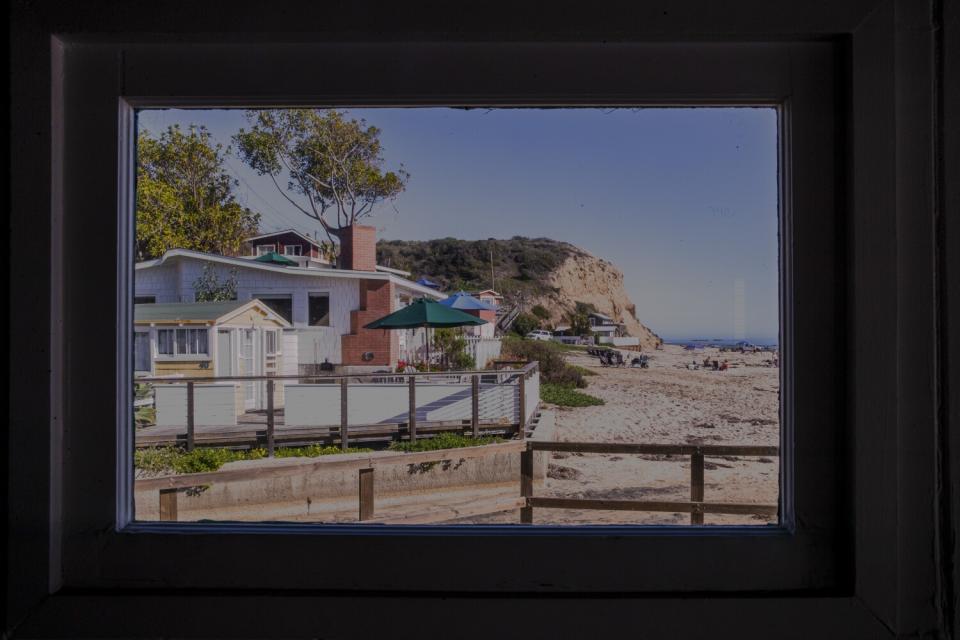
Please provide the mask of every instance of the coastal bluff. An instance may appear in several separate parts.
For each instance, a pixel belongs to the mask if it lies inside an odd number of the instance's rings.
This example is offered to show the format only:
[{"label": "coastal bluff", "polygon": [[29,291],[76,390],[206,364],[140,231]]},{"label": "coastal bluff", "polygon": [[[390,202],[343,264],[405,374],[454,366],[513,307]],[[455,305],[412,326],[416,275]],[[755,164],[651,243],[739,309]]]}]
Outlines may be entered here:
[{"label": "coastal bluff", "polygon": [[547,275],[546,282],[552,292],[534,298],[530,306],[540,304],[550,312],[550,321],[555,324],[560,323],[574,310],[577,302],[592,304],[597,311],[623,323],[628,334],[639,338],[643,349],[652,349],[662,342],[661,338],[638,320],[636,306],[625,291],[623,273],[611,263],[581,250],[571,254],[555,269]]},{"label": "coastal bluff", "polygon": [[471,241],[452,238],[443,238],[421,241],[381,240],[377,246],[377,264],[410,272],[414,278],[426,277],[438,283],[447,291],[465,290],[476,291],[490,288],[492,280],[508,305],[520,304],[528,313],[539,304],[549,312],[546,324],[554,326],[564,323],[579,303],[591,304],[595,310],[623,323],[628,334],[639,338],[643,349],[651,349],[663,342],[655,333],[641,322],[642,312],[630,298],[624,287],[624,274],[610,261],[597,257],[575,245],[547,238],[518,237]]}]

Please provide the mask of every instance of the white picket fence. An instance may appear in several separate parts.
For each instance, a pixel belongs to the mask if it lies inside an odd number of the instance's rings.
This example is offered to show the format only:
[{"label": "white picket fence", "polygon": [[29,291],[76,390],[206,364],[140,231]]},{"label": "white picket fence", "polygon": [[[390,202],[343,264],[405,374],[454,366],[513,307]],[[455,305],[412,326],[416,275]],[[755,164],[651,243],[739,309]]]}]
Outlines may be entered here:
[{"label": "white picket fence", "polygon": [[476,364],[476,369],[482,369],[486,368],[490,361],[499,357],[502,349],[502,340],[499,338],[467,337],[467,353],[472,356]]}]

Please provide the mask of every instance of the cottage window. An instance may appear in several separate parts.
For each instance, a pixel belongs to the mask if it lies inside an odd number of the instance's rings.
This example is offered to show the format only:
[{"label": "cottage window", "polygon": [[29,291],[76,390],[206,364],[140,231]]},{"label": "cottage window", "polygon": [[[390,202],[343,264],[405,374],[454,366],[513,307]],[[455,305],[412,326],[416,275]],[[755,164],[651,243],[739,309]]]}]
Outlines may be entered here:
[{"label": "cottage window", "polygon": [[302,255],[301,252],[301,245],[284,245],[284,255],[293,256],[298,256]]},{"label": "cottage window", "polygon": [[323,293],[309,293],[308,302],[309,326],[329,326],[330,322],[329,313],[329,294]]},{"label": "cottage window", "polygon": [[158,355],[178,356],[189,355],[208,355],[208,333],[206,329],[179,329],[161,329],[157,330]]},{"label": "cottage window", "polygon": [[265,351],[266,355],[271,356],[277,355],[279,351],[278,346],[278,337],[279,331],[275,330],[268,330],[264,332],[265,344]]},{"label": "cottage window", "polygon": [[149,331],[136,331],[134,334],[134,370],[140,372],[151,372],[150,334]]},{"label": "cottage window", "polygon": [[261,256],[276,251],[276,244],[266,244],[264,245],[258,245],[256,248],[256,255]]},{"label": "cottage window", "polygon": [[171,356],[175,354],[174,341],[174,336],[175,330],[171,329],[159,329],[157,332],[157,351],[159,355],[169,355]]}]

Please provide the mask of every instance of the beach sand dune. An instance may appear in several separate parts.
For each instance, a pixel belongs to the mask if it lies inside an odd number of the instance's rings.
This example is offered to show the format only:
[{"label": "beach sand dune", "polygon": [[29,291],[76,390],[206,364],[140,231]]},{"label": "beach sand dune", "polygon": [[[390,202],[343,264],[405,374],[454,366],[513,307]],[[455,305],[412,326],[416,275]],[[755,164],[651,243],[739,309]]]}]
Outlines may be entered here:
[{"label": "beach sand dune", "polygon": [[[779,445],[779,369],[766,365],[771,354],[722,353],[713,348],[689,352],[678,346],[668,345],[650,353],[650,369],[600,367],[596,358],[579,354],[569,355],[568,362],[594,370],[587,392],[606,401],[602,406],[575,408],[555,407],[558,441],[684,444]],[[553,453],[545,485],[536,495],[614,499],[689,500],[690,457]],[[779,458],[729,457],[707,457],[705,476],[706,501],[777,504],[779,488]],[[689,514],[536,509],[533,522],[563,524],[688,524]],[[761,525],[777,522],[775,517],[707,514],[704,524],[740,524]],[[728,361],[730,369],[722,371],[688,369],[686,364],[706,358]],[[518,522],[519,513],[505,512],[461,522]]]}]

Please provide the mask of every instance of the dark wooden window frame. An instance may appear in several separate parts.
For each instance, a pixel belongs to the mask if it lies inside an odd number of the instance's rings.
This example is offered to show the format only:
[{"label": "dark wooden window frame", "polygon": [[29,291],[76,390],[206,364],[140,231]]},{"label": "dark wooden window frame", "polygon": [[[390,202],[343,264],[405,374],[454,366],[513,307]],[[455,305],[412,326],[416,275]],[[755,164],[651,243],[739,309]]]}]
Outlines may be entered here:
[{"label": "dark wooden window frame", "polygon": [[[781,18],[755,3],[718,27],[691,16],[701,32],[754,33],[757,12],[771,20],[764,29],[778,42],[662,43],[689,31],[648,34],[658,44],[517,44],[326,45],[344,78],[317,77],[309,86],[325,87],[322,94],[304,95],[302,69],[295,84],[281,73],[263,82],[283,61],[324,45],[225,43],[137,44],[137,37],[59,37],[52,40],[51,155],[33,180],[52,184],[50,271],[52,333],[50,349],[49,430],[12,420],[11,492],[50,488],[38,505],[13,499],[11,574],[19,591],[10,602],[27,632],[78,635],[104,633],[107,607],[126,620],[128,635],[203,629],[225,635],[284,630],[351,630],[353,617],[384,631],[394,622],[363,617],[368,606],[398,612],[448,596],[434,623],[449,624],[492,599],[500,615],[526,615],[540,627],[602,634],[629,620],[670,637],[696,637],[704,632],[697,620],[740,631],[739,637],[878,637],[943,629],[951,609],[943,601],[943,504],[935,498],[943,460],[937,433],[937,333],[938,254],[934,178],[938,172],[932,4],[900,1],[850,3],[846,10],[821,10],[820,21],[788,11],[816,41],[797,42]],[[280,96],[289,104],[620,104],[781,103],[787,127],[784,149],[818,151],[817,164],[796,155],[784,157],[784,194],[815,200],[830,212],[784,202],[789,230],[784,259],[793,269],[783,310],[796,333],[787,406],[797,429],[784,428],[795,466],[785,461],[786,526],[761,532],[728,530],[513,530],[487,529],[384,531],[224,525],[170,529],[130,524],[124,425],[130,406],[117,392],[131,365],[125,358],[79,378],[71,373],[91,344],[114,338],[126,357],[131,336],[78,313],[83,304],[117,310],[118,326],[129,325],[132,295],[130,257],[118,216],[104,216],[104,207],[130,211],[132,154],[132,109],[139,104],[269,104]],[[276,550],[313,550],[323,563],[234,563]],[[80,255],[81,238],[118,238],[118,254]],[[384,63],[382,84],[350,85],[348,72]],[[825,368],[803,363],[822,338],[836,349]],[[830,116],[812,118],[797,105],[830,103]],[[808,487],[830,507],[823,513],[803,502]],[[193,73],[198,68],[223,71],[214,81],[234,98]],[[103,292],[101,277],[120,273],[117,293]],[[311,614],[319,605],[337,608],[338,621]],[[814,441],[803,431],[811,419],[826,419],[831,429],[813,426]],[[830,158],[816,146],[817,133],[830,138]],[[396,589],[408,594],[402,607],[384,596]],[[773,83],[758,92],[756,82],[765,69]],[[824,177],[832,188],[798,189]],[[156,613],[172,606],[180,613],[160,620]],[[831,391],[816,399],[805,393],[828,386]],[[134,589],[120,600],[110,594],[118,588]],[[816,230],[827,234],[826,242],[805,235]],[[368,596],[342,601],[332,593]],[[184,627],[193,611],[200,627]],[[379,560],[356,569],[362,556]],[[820,317],[802,303],[816,301]],[[484,629],[496,622],[471,618]],[[563,564],[540,562],[560,555]],[[444,561],[423,564],[434,553]],[[94,423],[89,416],[117,416]]]}]

